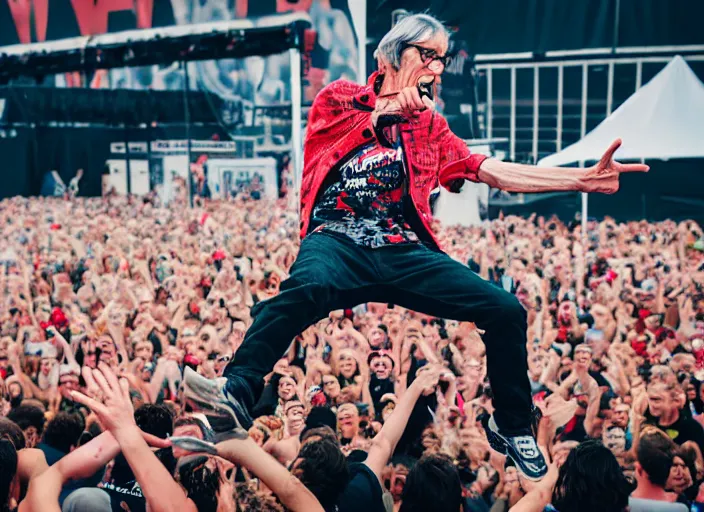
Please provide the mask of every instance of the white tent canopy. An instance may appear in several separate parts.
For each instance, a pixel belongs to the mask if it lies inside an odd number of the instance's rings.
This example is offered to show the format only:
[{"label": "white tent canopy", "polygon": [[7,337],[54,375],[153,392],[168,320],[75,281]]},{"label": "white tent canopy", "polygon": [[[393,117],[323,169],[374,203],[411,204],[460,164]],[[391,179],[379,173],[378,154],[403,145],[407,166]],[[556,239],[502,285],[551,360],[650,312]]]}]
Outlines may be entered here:
[{"label": "white tent canopy", "polygon": [[644,86],[637,91],[606,119],[582,139],[561,151],[540,160],[539,166],[556,166],[599,159],[612,142],[619,137],[623,139],[623,144],[614,157],[621,160],[644,159],[696,158],[704,156],[704,85],[681,56],[675,56],[671,62]]}]

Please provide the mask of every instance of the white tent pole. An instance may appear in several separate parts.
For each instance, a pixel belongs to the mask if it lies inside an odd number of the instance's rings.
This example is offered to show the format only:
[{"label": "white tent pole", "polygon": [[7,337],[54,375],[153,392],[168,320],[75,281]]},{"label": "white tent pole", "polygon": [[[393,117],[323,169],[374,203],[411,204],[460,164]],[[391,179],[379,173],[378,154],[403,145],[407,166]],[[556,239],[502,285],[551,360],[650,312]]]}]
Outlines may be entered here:
[{"label": "white tent pole", "polygon": [[[588,75],[589,69],[588,64],[584,63],[582,66],[582,88],[581,107],[580,130],[580,139],[583,139],[586,133],[587,117],[588,107],[587,109],[588,95]],[[583,258],[586,258],[587,229],[588,205],[588,194],[583,192],[581,195],[582,217],[582,234]],[[586,268],[586,259],[583,260],[583,268]],[[580,162],[580,167],[584,167],[584,162]]]},{"label": "white tent pole", "polygon": [[289,49],[291,77],[291,110],[292,122],[291,135],[292,161],[294,174],[295,178],[294,183],[294,189],[300,194],[300,188],[302,181],[303,157],[302,152],[302,95],[301,72],[301,59],[299,50],[296,48]]},{"label": "white tent pole", "polygon": [[[360,84],[365,84],[367,79],[366,58],[367,57],[366,50],[366,26],[363,31],[364,37],[360,36],[358,44],[358,80]],[[362,3],[366,6],[366,1]]]},{"label": "white tent pole", "polygon": [[533,97],[533,138],[532,142],[533,162],[536,165],[539,159],[538,156],[539,125],[539,116],[540,94],[540,71],[538,67],[533,68],[534,74]]},{"label": "white tent pole", "polygon": [[491,140],[493,136],[493,77],[492,68],[488,67],[486,71],[487,87],[486,114],[486,135],[489,140]]},{"label": "white tent pole", "polygon": [[358,60],[357,81],[361,84],[366,84],[367,80],[366,59],[367,32],[366,28],[367,14],[367,1],[348,0],[348,4],[353,20],[353,26],[357,38]]},{"label": "white tent pole", "polygon": [[583,192],[581,194],[582,220],[581,218],[582,226],[583,254],[586,254],[587,230],[588,222],[587,224],[588,210],[588,194]]},{"label": "white tent pole", "polygon": [[510,73],[510,133],[509,137],[510,141],[510,149],[509,153],[511,162],[516,162],[516,68],[512,67]]},{"label": "white tent pole", "polygon": [[614,75],[615,65],[613,61],[608,64],[607,86],[607,90],[606,117],[610,116],[612,112],[613,108],[613,99],[614,79]]},{"label": "white tent pole", "polygon": [[556,153],[562,150],[563,115],[564,87],[564,66],[560,64],[557,69],[558,73],[557,94],[557,105],[556,128]]}]

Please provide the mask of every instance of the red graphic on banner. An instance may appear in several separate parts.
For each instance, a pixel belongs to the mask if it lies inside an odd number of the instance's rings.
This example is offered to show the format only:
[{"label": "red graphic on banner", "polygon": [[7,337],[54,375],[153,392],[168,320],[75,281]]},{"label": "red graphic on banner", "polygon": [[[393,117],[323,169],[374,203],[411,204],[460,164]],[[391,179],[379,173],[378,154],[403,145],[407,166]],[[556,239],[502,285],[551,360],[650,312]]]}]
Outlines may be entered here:
[{"label": "red graphic on banner", "polygon": [[[154,4],[154,0],[70,0],[79,27],[80,35],[84,36],[107,33],[108,17],[111,12],[130,10],[134,12],[137,20],[137,28],[151,28]],[[5,0],[8,4],[20,43],[25,44],[35,41],[42,42],[46,41],[49,7],[49,0]],[[276,13],[296,11],[308,12],[312,5],[312,0],[276,0]],[[235,14],[237,18],[244,18],[248,15],[249,0],[235,0]],[[34,38],[32,34],[32,15],[34,19]]]},{"label": "red graphic on banner", "polygon": [[30,0],[23,0],[13,1],[7,0],[14,23],[17,31],[18,37],[21,43],[27,43],[31,41],[31,28],[30,23],[31,11]]},{"label": "red graphic on banner", "polygon": [[[130,10],[134,12],[137,20],[137,28],[151,28],[154,0],[71,0],[72,7],[79,27],[80,35],[84,36],[107,33],[108,17],[111,12]],[[8,4],[18,36],[19,42],[25,44],[35,41],[41,42],[46,41],[49,9],[49,0],[5,0]],[[34,38],[32,34],[32,16],[34,20]]]},{"label": "red graphic on banner", "polygon": [[293,11],[303,11],[308,12],[312,4],[312,0],[277,0],[277,12],[279,13]]},{"label": "red graphic on banner", "polygon": [[[129,10],[135,10],[135,2],[137,5],[137,11],[143,10],[146,3],[144,0],[110,0],[71,0],[75,12],[81,35],[86,35],[103,34],[107,32],[108,24],[108,16],[110,12]],[[148,25],[137,28],[150,28],[152,19],[148,19]]]}]

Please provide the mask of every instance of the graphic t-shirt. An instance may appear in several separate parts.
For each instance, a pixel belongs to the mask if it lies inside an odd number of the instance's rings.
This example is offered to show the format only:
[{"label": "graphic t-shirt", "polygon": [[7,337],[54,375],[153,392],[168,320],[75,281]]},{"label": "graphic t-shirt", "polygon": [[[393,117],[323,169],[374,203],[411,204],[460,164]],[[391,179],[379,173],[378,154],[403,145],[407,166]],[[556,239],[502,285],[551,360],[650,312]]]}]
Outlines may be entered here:
[{"label": "graphic t-shirt", "polygon": [[363,147],[340,167],[338,178],[324,190],[314,207],[311,226],[315,232],[325,232],[345,235],[357,244],[367,247],[374,248],[395,244],[418,242],[418,238],[404,218],[404,203],[406,183],[403,161],[403,148],[385,148],[376,143],[372,143]]}]

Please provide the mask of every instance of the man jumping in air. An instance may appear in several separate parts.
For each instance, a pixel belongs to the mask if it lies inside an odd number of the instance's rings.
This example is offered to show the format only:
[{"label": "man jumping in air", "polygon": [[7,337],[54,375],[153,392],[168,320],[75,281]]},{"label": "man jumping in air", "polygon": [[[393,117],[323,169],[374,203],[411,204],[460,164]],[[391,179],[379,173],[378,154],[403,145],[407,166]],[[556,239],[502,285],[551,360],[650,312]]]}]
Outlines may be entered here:
[{"label": "man jumping in air", "polygon": [[187,393],[199,403],[215,402],[220,409],[232,411],[244,429],[251,424],[250,412],[263,390],[263,380],[299,333],[334,311],[368,302],[391,303],[433,316],[474,323],[485,332],[488,373],[494,396],[495,413],[489,423],[491,446],[510,457],[527,479],[538,480],[546,473],[546,464],[531,431],[531,390],[528,378],[526,339],[526,312],[515,296],[489,283],[440,250],[431,230],[430,192],[439,184],[450,189],[467,179],[511,192],[575,191],[613,193],[618,190],[620,172],[647,171],[648,166],[620,164],[611,158],[621,142],[616,140],[594,167],[577,169],[545,168],[503,162],[470,152],[465,143],[452,133],[428,94],[446,67],[449,35],[443,25],[431,16],[421,14],[404,17],[380,42],[375,54],[379,70],[371,75],[366,86],[342,80],[334,81],[318,94],[311,109],[304,149],[304,168],[301,193],[301,249],[278,295],[252,308],[253,324],[224,374],[226,382],[209,381],[189,371],[184,379]]}]

